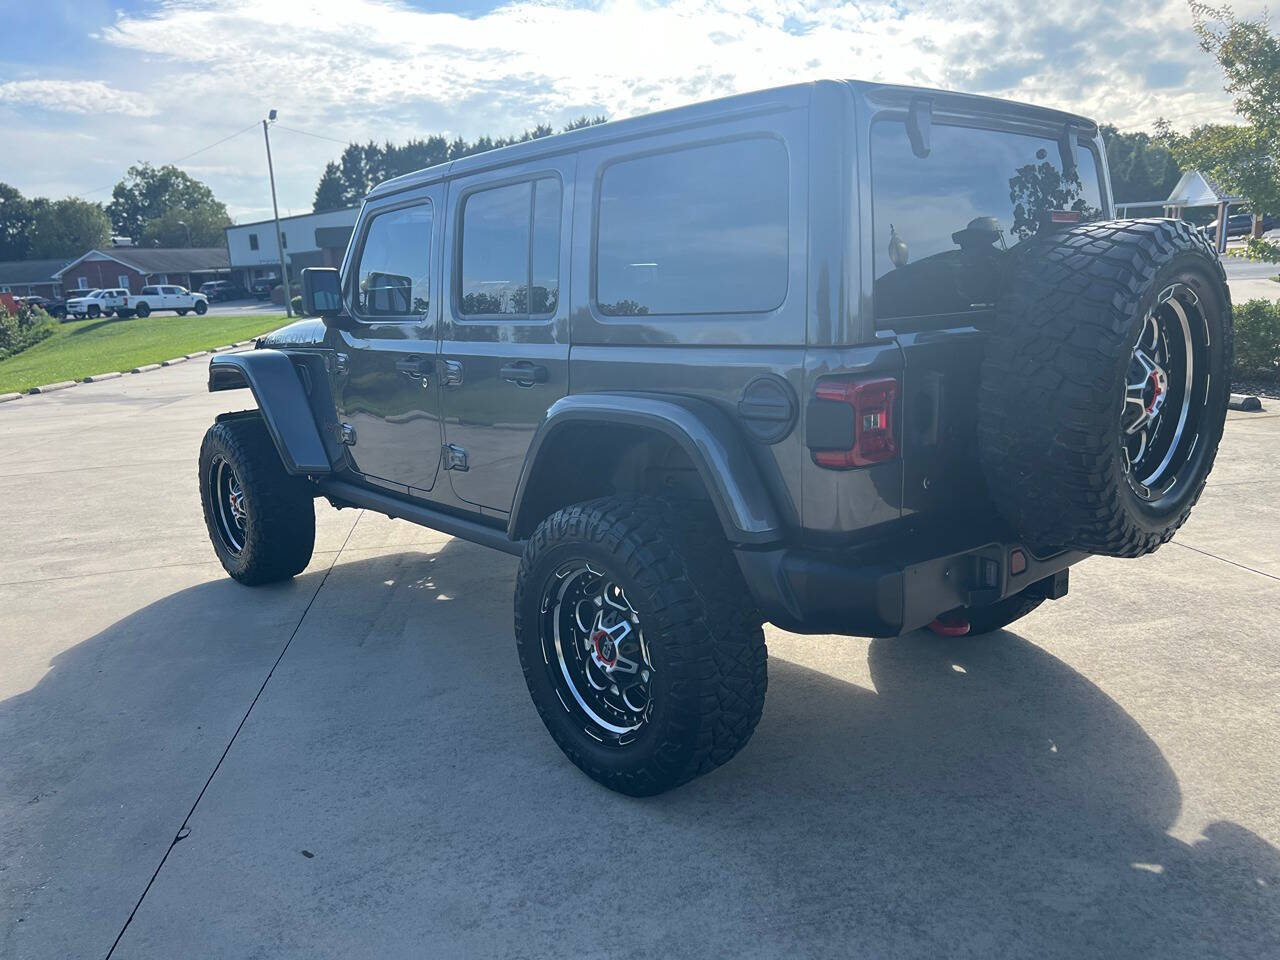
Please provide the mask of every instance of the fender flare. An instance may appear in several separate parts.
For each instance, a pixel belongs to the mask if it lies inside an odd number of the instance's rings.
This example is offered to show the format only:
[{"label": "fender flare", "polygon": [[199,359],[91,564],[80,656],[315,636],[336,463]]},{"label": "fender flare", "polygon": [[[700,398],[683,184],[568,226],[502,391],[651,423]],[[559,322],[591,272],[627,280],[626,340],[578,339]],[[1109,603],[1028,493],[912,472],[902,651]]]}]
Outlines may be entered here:
[{"label": "fender flare", "polygon": [[769,544],[783,539],[783,525],[738,427],[723,410],[704,400],[670,395],[631,392],[572,395],[561,398],[550,407],[527,451],[513,503],[507,532],[514,539],[526,538],[541,519],[530,506],[525,495],[537,470],[552,468],[538,459],[548,440],[561,431],[586,423],[624,424],[653,430],[668,436],[680,446],[696,468],[712,502],[727,538],[735,544]]},{"label": "fender flare", "polygon": [[289,357],[279,350],[258,349],[244,354],[218,354],[210,360],[208,388],[212,392],[248,387],[252,392],[286,471],[294,475],[325,475],[331,473],[331,465],[313,417],[304,387]]}]

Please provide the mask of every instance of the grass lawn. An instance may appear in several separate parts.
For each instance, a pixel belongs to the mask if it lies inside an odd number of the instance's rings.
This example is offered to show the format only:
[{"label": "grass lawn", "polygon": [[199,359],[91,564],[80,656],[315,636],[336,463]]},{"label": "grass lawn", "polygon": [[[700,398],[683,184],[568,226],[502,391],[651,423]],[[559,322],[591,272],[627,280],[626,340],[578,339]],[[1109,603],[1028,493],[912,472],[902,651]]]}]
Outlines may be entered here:
[{"label": "grass lawn", "polygon": [[177,317],[171,314],[154,314],[146,318],[80,320],[59,324],[53,335],[25,351],[0,362],[0,393],[24,391],[33,386],[68,380],[76,380],[99,373],[130,370],[135,367],[252,338],[282,325],[288,320],[282,315],[214,315]]}]

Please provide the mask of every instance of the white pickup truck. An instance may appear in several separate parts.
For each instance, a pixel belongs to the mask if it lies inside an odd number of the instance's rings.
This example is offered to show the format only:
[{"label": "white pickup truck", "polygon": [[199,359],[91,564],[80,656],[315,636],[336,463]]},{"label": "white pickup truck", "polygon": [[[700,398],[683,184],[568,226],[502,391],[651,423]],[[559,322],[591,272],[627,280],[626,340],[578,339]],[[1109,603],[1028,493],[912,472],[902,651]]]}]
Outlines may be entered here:
[{"label": "white pickup truck", "polygon": [[208,311],[208,298],[201,293],[193,293],[183,287],[174,285],[149,285],[143,287],[139,294],[131,298],[131,311],[143,318],[158,310],[173,310],[181,317],[192,311],[201,316]]},{"label": "white pickup truck", "polygon": [[122,317],[132,316],[130,291],[122,288],[109,288],[107,289],[96,289],[84,296],[69,299],[66,304],[66,311],[68,316],[95,318],[104,316],[109,318],[114,313]]}]

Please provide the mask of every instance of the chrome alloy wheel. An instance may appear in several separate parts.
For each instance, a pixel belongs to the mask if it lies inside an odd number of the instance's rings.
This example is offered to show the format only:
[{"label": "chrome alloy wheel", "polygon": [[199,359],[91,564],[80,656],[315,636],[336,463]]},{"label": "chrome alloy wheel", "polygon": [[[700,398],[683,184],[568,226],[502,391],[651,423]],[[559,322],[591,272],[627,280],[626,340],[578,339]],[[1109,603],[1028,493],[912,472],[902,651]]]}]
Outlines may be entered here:
[{"label": "chrome alloy wheel", "polygon": [[541,606],[543,658],[564,709],[583,721],[584,730],[595,739],[620,746],[632,742],[649,718],[654,670],[637,612],[628,600],[621,585],[583,559],[562,563],[545,585]]},{"label": "chrome alloy wheel", "polygon": [[1195,293],[1187,284],[1175,283],[1163,290],[1144,319],[1142,328],[1132,349],[1120,422],[1120,433],[1126,475],[1132,489],[1144,500],[1151,500],[1172,492],[1196,447],[1209,394],[1208,351],[1210,344],[1209,325]]},{"label": "chrome alloy wheel", "polygon": [[209,474],[210,498],[215,508],[218,534],[229,551],[236,556],[244,549],[247,520],[245,498],[239,478],[230,463],[223,456],[216,456],[212,461]]}]

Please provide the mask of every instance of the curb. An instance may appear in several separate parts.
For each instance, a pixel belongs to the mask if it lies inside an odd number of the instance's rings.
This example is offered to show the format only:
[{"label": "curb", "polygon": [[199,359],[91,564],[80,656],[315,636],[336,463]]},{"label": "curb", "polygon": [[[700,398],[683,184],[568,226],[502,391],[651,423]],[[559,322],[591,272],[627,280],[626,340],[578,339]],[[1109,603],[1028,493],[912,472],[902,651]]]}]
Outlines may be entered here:
[{"label": "curb", "polygon": [[204,356],[208,355],[210,351],[206,350],[202,351],[198,351],[191,354],[185,355],[185,359],[189,360],[198,358]]},{"label": "curb", "polygon": [[33,394],[42,394],[72,387],[77,385],[77,381],[63,381],[50,384],[33,387],[27,392]]},{"label": "curb", "polygon": [[1263,410],[1261,400],[1257,396],[1237,394],[1232,393],[1230,396],[1228,407],[1233,410],[1252,412],[1257,412]]},{"label": "curb", "polygon": [[115,379],[123,376],[123,372],[108,372],[106,373],[98,374],[87,376],[82,380],[86,383],[92,383]]},{"label": "curb", "polygon": [[212,353],[225,352],[233,349],[234,345],[228,345],[220,346],[212,348],[210,352]]},{"label": "curb", "polygon": [[22,398],[22,393],[6,393],[4,394],[0,394],[0,403],[8,402]]},{"label": "curb", "polygon": [[136,374],[146,372],[160,368],[162,364],[156,363],[146,364],[134,368],[129,372]]},{"label": "curb", "polygon": [[160,367],[167,367],[186,362],[188,358],[184,356],[164,361],[161,362]]}]

